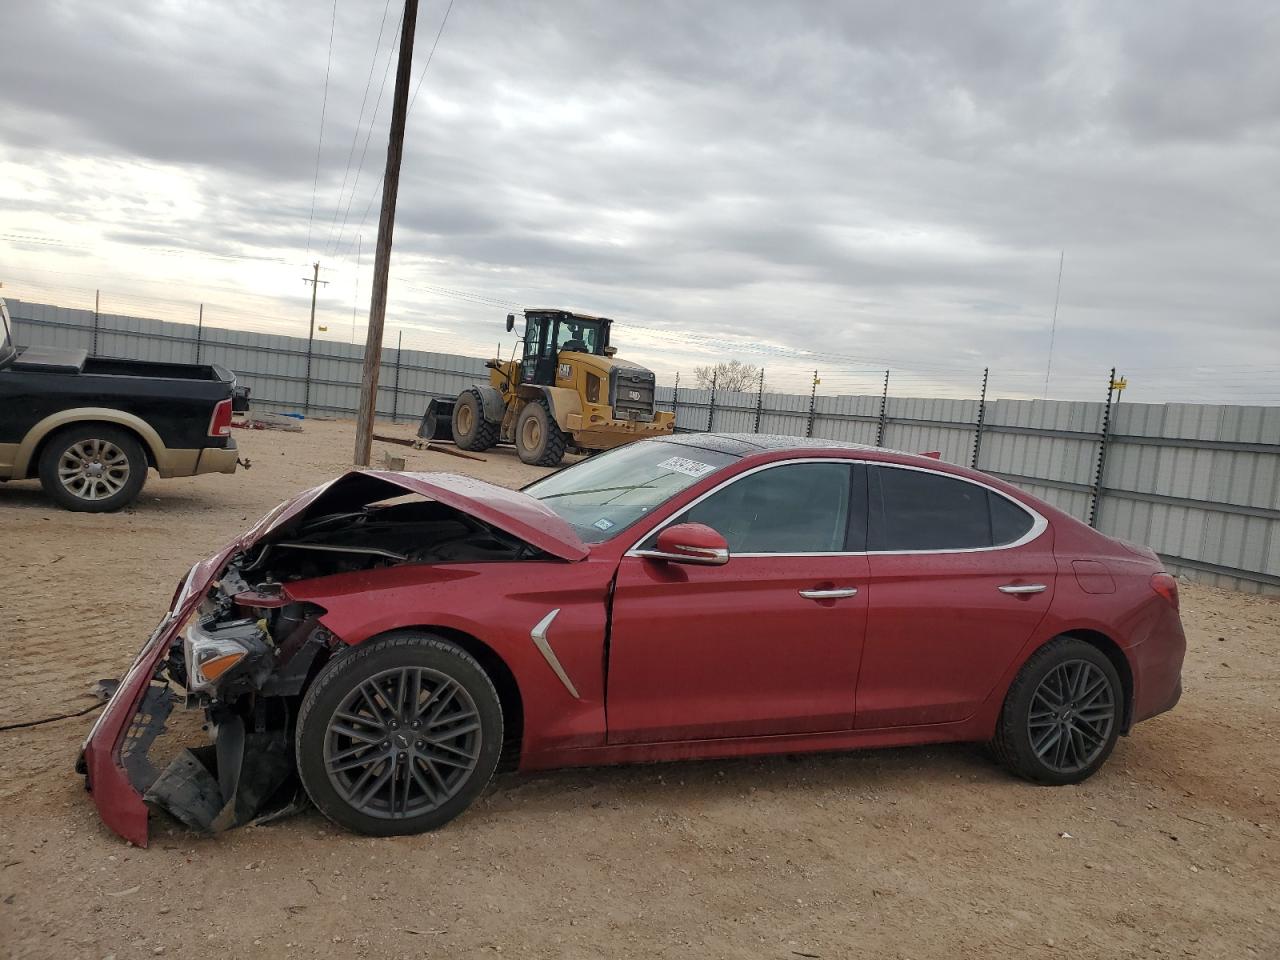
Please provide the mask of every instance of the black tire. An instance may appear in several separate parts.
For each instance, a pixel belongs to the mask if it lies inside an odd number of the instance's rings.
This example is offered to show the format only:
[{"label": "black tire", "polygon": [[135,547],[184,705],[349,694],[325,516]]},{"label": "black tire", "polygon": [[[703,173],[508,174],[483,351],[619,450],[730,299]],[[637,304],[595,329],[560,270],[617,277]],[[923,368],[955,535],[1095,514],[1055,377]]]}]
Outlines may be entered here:
[{"label": "black tire", "polygon": [[46,441],[38,460],[38,474],[45,493],[64,509],[80,512],[110,512],[121,508],[135,500],[143,488],[149,464],[143,447],[133,434],[119,427],[97,423],[80,423],[59,430]]},{"label": "black tire", "polygon": [[[503,716],[495,686],[478,662],[461,648],[427,631],[400,631],[367,642],[334,658],[322,670],[305,695],[299,713],[295,738],[297,766],[303,785],[318,809],[334,822],[355,832],[378,836],[410,834],[437,829],[463,812],[486,787],[498,762],[503,745]],[[421,711],[411,722],[410,701]],[[372,691],[374,703],[360,698]],[[383,724],[373,719],[375,705]],[[393,700],[399,709],[392,720]]]},{"label": "black tire", "polygon": [[990,747],[997,760],[1014,775],[1042,785],[1064,785],[1082,782],[1092,776],[1108,759],[1119,735],[1126,705],[1123,686],[1113,663],[1098,648],[1078,638],[1063,636],[1050,641],[1030,657],[1010,686]]},{"label": "black tire", "polygon": [[561,463],[567,447],[567,439],[556,423],[545,398],[540,398],[528,403],[520,412],[516,426],[516,446],[519,457],[526,464],[551,467]]},{"label": "black tire", "polygon": [[469,451],[484,451],[493,447],[498,442],[499,424],[485,420],[482,400],[477,390],[469,389],[461,393],[455,403],[452,416],[452,431],[455,444],[461,449]]}]

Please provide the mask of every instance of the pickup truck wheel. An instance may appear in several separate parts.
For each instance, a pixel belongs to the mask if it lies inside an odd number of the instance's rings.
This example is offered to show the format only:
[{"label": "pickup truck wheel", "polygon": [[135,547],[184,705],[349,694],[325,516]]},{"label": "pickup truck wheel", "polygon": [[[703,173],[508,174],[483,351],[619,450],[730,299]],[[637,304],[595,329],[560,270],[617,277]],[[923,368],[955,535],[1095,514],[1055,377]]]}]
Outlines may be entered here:
[{"label": "pickup truck wheel", "polygon": [[545,399],[539,399],[530,402],[521,410],[516,427],[516,445],[519,458],[526,464],[542,466],[556,466],[562,461],[567,445],[567,439],[554,420]]},{"label": "pickup truck wheel", "polygon": [[499,697],[489,676],[471,655],[436,635],[421,631],[398,631],[362,644],[329,661],[309,689],[299,711],[296,735],[296,762],[303,785],[317,808],[335,823],[359,833],[381,836],[417,833],[438,828],[463,812],[487,785],[498,763],[503,741],[503,719]]},{"label": "pickup truck wheel", "polygon": [[39,478],[47,495],[65,509],[83,512],[109,512],[119,509],[136,499],[146,480],[148,461],[142,446],[133,435],[119,428],[104,424],[85,423],[60,430],[46,442],[38,462]]},{"label": "pickup truck wheel", "polygon": [[498,441],[499,424],[486,421],[480,394],[475,390],[467,390],[460,394],[455,403],[452,418],[453,437],[456,445],[463,450],[480,452],[492,448]]}]

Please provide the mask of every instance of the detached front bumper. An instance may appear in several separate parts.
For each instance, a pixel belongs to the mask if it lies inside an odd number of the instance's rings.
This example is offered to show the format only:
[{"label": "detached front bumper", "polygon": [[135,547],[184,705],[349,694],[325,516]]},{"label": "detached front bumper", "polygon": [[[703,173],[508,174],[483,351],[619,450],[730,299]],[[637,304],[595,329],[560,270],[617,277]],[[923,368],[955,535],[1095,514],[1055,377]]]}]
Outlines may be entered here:
[{"label": "detached front bumper", "polygon": [[146,747],[164,721],[169,705],[169,691],[151,683],[186,619],[198,604],[214,576],[223,566],[233,548],[229,547],[217,555],[194,566],[178,591],[171,609],[144,645],[85,739],[76,763],[76,772],[83,774],[103,822],[118,835],[138,846],[145,847],[148,841],[148,809],[126,766],[124,751],[127,740],[133,740],[144,756]]}]

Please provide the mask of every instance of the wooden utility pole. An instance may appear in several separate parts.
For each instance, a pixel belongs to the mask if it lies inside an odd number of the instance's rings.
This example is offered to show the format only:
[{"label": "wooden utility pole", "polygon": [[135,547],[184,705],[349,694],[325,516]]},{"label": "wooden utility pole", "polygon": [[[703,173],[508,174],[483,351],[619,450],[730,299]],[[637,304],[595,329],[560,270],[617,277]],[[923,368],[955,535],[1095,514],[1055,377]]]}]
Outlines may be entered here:
[{"label": "wooden utility pole", "polygon": [[356,466],[368,467],[370,460],[385,316],[389,267],[406,120],[409,87],[418,4],[417,0],[405,0],[382,199],[376,247],[370,314],[368,327],[353,461]]},{"label": "wooden utility pole", "polygon": [[320,266],[318,261],[313,264],[313,278],[303,278],[304,282],[312,284],[312,292],[309,333],[304,384],[304,414],[310,414],[310,399],[313,345],[315,326],[315,316],[318,286],[329,282],[317,280]]}]

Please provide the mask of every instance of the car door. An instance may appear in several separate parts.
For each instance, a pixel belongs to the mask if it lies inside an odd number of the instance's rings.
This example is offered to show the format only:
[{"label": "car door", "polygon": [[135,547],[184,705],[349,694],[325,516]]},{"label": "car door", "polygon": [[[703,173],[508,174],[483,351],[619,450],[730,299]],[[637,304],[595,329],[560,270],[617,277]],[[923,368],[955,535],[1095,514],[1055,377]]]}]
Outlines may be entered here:
[{"label": "car door", "polygon": [[1044,518],[992,488],[970,480],[921,468],[883,464],[869,468],[869,608],[866,641],[857,693],[856,728],[871,728],[952,722],[967,718],[976,710],[1034,632],[1049,608],[1056,579],[1050,530]]},{"label": "car door", "polygon": [[[861,464],[829,458],[768,464],[725,482],[668,522],[699,522],[714,528],[728,541],[731,557],[724,566],[696,566],[626,555],[620,563],[612,602],[606,711],[609,743],[627,743],[803,733],[847,729],[852,725],[853,699],[867,609],[865,540],[866,472]],[[657,530],[637,547],[651,546]]]}]

